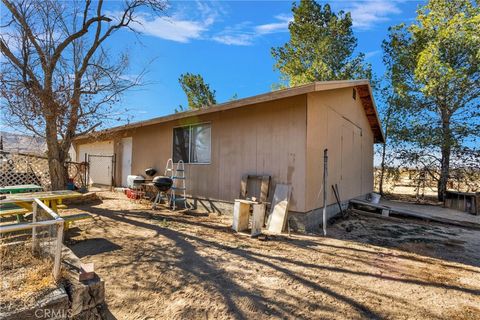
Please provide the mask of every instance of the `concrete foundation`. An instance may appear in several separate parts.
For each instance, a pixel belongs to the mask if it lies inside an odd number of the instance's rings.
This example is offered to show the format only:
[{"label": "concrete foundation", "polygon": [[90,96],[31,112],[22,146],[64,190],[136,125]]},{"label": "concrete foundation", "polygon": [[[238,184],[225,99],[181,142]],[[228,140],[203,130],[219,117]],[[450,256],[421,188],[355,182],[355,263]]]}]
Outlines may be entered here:
[{"label": "concrete foundation", "polygon": [[[289,216],[288,220],[291,230],[297,232],[310,233],[315,232],[319,232],[323,225],[323,207],[311,211],[307,213],[289,212]],[[337,204],[333,204],[328,206],[326,211],[327,215],[327,221],[335,216],[341,212]],[[348,207],[348,201],[342,203],[342,208],[345,209]]]},{"label": "concrete foundation", "polygon": [[233,215],[233,210],[234,202],[228,202],[202,198],[189,198],[188,201],[189,205],[194,209],[202,212],[222,214],[229,215]]},{"label": "concrete foundation", "polygon": [[[323,206],[306,213],[300,212],[289,211],[288,218],[288,223],[292,231],[304,233],[319,232],[323,222]],[[195,198],[190,198],[188,202],[195,210],[211,213],[223,214],[233,216],[233,202],[217,201],[218,200]],[[330,219],[340,213],[340,209],[337,203],[327,206],[327,219]],[[349,200],[340,202],[343,210],[347,209],[349,204]],[[357,198],[365,199],[366,194]],[[270,210],[269,206],[266,210]]]},{"label": "concrete foundation", "polygon": [[80,265],[80,260],[69,248],[64,247],[62,251],[62,266],[66,279],[54,290],[42,296],[42,298],[33,305],[19,305],[14,310],[6,312],[0,311],[0,319],[4,320],[63,319],[74,319],[78,320],[95,319],[105,319],[103,315],[105,294],[104,281],[97,276],[93,279],[86,281],[78,282],[78,273]]}]

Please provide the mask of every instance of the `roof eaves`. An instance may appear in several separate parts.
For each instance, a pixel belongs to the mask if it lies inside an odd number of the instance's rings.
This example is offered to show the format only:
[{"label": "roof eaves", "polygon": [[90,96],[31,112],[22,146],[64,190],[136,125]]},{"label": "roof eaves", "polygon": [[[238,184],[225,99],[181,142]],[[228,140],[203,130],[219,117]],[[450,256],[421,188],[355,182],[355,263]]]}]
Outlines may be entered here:
[{"label": "roof eaves", "polygon": [[[97,132],[97,134],[107,134],[119,131],[137,128],[166,122],[190,117],[242,107],[289,97],[316,91],[322,91],[361,86],[367,85],[369,89],[370,98],[374,107],[378,125],[380,125],[377,112],[370,85],[368,79],[362,79],[358,80],[319,81],[295,87],[282,89],[228,102],[215,105],[208,108],[197,110],[190,110],[150,119],[114,127]],[[91,134],[84,135],[75,137],[76,140],[90,137]],[[383,133],[380,127],[381,140],[384,141]]]}]

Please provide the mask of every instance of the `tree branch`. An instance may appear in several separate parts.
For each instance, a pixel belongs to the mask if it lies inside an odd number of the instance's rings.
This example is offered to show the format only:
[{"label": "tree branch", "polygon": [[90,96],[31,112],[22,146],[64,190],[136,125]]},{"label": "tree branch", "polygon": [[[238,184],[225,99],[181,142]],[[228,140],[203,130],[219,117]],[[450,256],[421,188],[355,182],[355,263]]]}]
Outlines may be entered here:
[{"label": "tree branch", "polygon": [[47,66],[46,57],[44,52],[36,40],[33,34],[32,30],[25,19],[25,17],[20,14],[15,6],[10,1],[6,0],[2,0],[2,1],[16,19],[18,20],[29,39],[32,43],[37,51],[41,62],[44,73],[47,74]]}]

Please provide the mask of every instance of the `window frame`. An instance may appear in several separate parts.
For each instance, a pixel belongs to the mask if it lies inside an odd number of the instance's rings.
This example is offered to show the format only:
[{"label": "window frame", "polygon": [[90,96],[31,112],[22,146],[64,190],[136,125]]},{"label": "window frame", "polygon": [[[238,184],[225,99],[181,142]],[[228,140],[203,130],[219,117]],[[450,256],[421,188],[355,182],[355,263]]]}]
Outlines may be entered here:
[{"label": "window frame", "polygon": [[[172,160],[174,160],[175,143],[175,139],[174,130],[178,128],[187,128],[188,126],[188,135],[189,139],[188,144],[188,162],[184,162],[185,164],[202,165],[208,165],[212,163],[212,129],[212,125],[211,121],[206,121],[208,122],[203,122],[192,124],[186,125],[174,126],[172,129]],[[191,161],[192,151],[191,153],[192,145],[191,139],[192,133],[192,128],[197,126],[201,126],[202,125],[210,125],[210,137],[209,141],[210,147],[210,161],[208,162],[191,162]],[[177,162],[172,162],[175,163],[179,163]]]}]

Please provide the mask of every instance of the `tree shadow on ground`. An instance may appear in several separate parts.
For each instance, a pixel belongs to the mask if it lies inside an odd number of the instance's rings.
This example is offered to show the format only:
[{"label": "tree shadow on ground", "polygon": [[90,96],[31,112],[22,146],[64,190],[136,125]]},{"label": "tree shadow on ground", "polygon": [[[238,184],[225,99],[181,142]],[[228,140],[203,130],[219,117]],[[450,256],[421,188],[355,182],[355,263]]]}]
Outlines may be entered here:
[{"label": "tree shadow on ground", "polygon": [[71,241],[67,242],[67,244],[77,257],[81,258],[85,257],[118,250],[122,249],[122,247],[104,238],[92,238],[79,241]]},{"label": "tree shadow on ground", "polygon": [[[183,254],[176,263],[178,267],[202,281],[208,282],[221,294],[226,304],[237,319],[244,319],[248,318],[237,304],[238,299],[245,297],[252,300],[258,310],[263,310],[267,304],[276,306],[277,311],[273,311],[272,315],[282,317],[289,312],[288,307],[278,302],[263,298],[261,292],[246,290],[224,275],[222,270],[197,253],[197,249],[190,241],[230,253],[245,259],[259,264],[283,274],[295,281],[307,287],[327,295],[355,309],[361,317],[370,318],[383,318],[373,310],[349,297],[341,294],[329,288],[320,285],[284,267],[285,264],[292,264],[302,267],[356,275],[364,277],[374,277],[384,280],[395,281],[424,286],[454,290],[476,295],[480,294],[480,291],[441,283],[428,282],[415,279],[390,277],[364,272],[352,271],[347,269],[327,266],[310,264],[287,258],[261,254],[237,247],[229,246],[150,223],[137,220],[137,218],[152,220],[152,213],[139,211],[133,213],[123,214],[117,211],[95,208],[91,212],[120,222],[155,231],[157,235],[163,236],[174,241],[175,245],[180,248]],[[215,226],[181,217],[164,216],[155,214],[155,220],[161,219],[199,226],[227,232],[225,227]],[[304,248],[314,244],[318,246],[319,242],[307,241],[303,244]],[[327,307],[316,304],[317,309]],[[295,245],[301,245],[300,240],[296,240]],[[266,259],[278,261],[282,263],[274,263]],[[215,275],[214,280],[211,275]],[[357,249],[347,248],[351,250]]]}]

